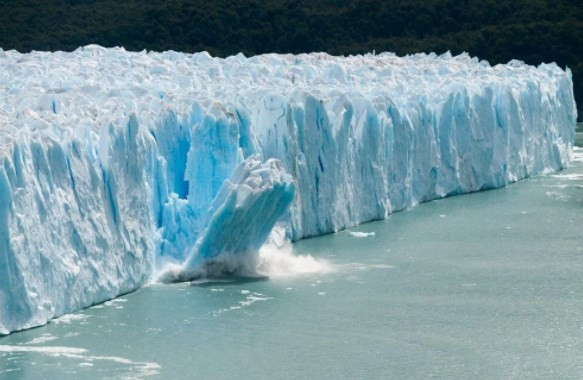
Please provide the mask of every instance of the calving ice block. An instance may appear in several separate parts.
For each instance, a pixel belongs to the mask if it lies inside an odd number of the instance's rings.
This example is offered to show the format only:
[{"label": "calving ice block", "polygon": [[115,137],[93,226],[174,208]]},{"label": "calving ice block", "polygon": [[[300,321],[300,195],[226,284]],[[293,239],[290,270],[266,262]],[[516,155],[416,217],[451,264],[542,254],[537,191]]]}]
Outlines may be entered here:
[{"label": "calving ice block", "polygon": [[0,294],[0,334],[40,325],[52,318],[127,293],[154,279],[185,280],[208,273],[236,272],[240,266],[248,269],[275,225],[289,241],[328,233],[387,216],[392,212],[436,198],[500,187],[523,178],[565,167],[570,162],[576,116],[571,73],[549,63],[534,67],[515,61],[495,67],[464,54],[459,56],[426,54],[401,57],[390,54],[338,57],[321,54],[212,57],[207,54],[134,52],[91,45],[69,53],[0,51]]}]

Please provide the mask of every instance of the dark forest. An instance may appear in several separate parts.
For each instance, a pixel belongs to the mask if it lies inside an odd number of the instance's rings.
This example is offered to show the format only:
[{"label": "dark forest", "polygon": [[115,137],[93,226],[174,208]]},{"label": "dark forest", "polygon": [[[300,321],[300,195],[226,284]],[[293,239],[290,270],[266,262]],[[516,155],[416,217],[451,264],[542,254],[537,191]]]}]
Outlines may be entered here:
[{"label": "dark forest", "polygon": [[242,52],[246,55],[272,52],[291,53],[322,51],[337,55],[392,51],[400,55],[422,52],[442,53],[450,50],[454,55],[465,51],[493,64],[505,63],[512,59],[520,59],[527,63],[556,62],[563,68],[567,66],[573,71],[576,98],[578,102],[579,119],[583,119],[583,0],[354,0],[317,0],[303,1],[281,0],[151,0],[147,1],[129,0],[13,0],[0,3],[0,47],[25,52],[33,50],[74,50],[79,46],[95,43],[108,47],[122,46],[128,50],[172,50],[190,52],[205,50],[216,56],[226,56]]}]

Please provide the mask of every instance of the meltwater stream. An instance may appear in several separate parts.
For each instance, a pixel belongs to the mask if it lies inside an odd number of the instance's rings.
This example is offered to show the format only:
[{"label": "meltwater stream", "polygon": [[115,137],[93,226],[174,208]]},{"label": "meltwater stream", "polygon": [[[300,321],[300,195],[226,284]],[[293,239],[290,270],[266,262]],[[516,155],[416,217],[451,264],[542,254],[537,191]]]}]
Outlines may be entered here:
[{"label": "meltwater stream", "polygon": [[[347,232],[301,241],[293,246],[294,255],[307,255],[270,268],[274,277],[259,279],[230,279],[201,283],[150,286],[115,300],[53,321],[49,325],[0,338],[0,379],[91,378],[311,378],[583,378],[583,227],[583,151],[577,149],[572,167],[560,173],[537,177],[497,190],[434,201],[392,216],[386,221],[366,224]],[[280,272],[291,263],[296,274]]]}]

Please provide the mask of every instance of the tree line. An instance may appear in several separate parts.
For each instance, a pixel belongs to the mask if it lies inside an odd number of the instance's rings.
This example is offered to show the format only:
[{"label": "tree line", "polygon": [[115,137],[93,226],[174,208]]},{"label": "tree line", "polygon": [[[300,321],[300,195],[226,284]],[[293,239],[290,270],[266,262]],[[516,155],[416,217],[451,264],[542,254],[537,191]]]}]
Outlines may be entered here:
[{"label": "tree line", "polygon": [[390,51],[401,55],[419,52],[442,53],[449,50],[455,55],[464,51],[495,64],[518,58],[530,64],[554,62],[573,71],[575,95],[578,100],[579,118],[583,121],[583,0],[573,0],[213,0],[13,0],[0,3],[0,47],[25,52],[33,50],[74,50],[80,46],[94,43],[109,47],[122,46],[129,50],[172,50],[190,52],[205,50],[216,56],[226,56],[242,52],[247,56],[266,52],[289,53],[323,51],[337,55]]}]

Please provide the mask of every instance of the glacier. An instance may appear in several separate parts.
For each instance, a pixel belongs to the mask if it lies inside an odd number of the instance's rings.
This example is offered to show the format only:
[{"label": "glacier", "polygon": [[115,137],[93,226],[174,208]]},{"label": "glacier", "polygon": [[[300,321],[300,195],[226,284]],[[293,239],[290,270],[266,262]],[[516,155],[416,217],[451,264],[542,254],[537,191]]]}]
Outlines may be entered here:
[{"label": "glacier", "polygon": [[571,73],[551,63],[533,67],[517,61],[495,66],[468,55],[422,54],[400,57],[390,53],[338,57],[322,54],[211,57],[208,53],[138,52],[90,45],[71,52],[33,52],[26,54],[0,49],[0,321],[0,335],[44,324],[50,319],[132,291],[151,281],[184,281],[207,274],[230,273],[253,263],[259,249],[276,235],[290,241],[335,232],[433,199],[500,187],[531,176],[564,168],[570,163],[577,115]]}]

